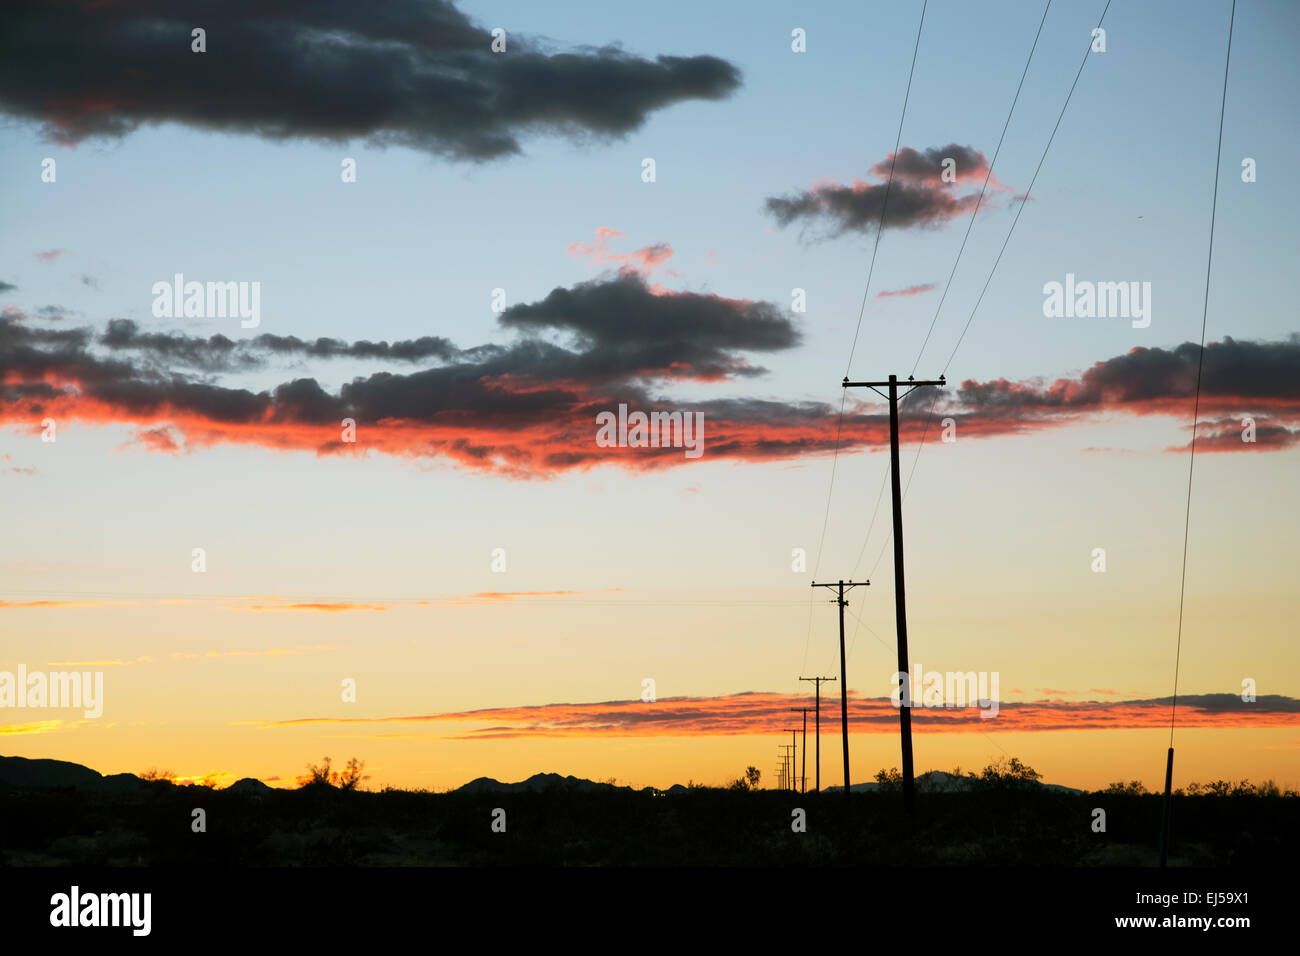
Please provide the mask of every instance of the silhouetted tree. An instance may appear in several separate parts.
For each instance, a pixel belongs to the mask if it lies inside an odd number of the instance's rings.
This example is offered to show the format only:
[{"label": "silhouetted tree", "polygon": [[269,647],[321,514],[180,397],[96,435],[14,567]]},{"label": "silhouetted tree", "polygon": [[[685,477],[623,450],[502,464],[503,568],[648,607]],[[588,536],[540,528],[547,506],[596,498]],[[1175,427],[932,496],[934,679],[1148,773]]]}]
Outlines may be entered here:
[{"label": "silhouetted tree", "polygon": [[347,791],[355,790],[363,779],[368,779],[368,775],[363,775],[364,762],[360,762],[354,757],[350,759],[344,771],[340,773],[331,769],[331,757],[325,756],[320,765],[308,764],[308,774],[296,778],[300,788],[327,786]]},{"label": "silhouetted tree", "polygon": [[901,771],[897,768],[890,768],[887,770],[883,768],[875,773],[875,778],[881,790],[892,791],[900,789],[902,784],[902,776]]},{"label": "silhouetted tree", "polygon": [[339,775],[337,785],[340,789],[348,791],[355,790],[363,779],[368,779],[368,775],[361,774],[364,764],[353,757],[349,761],[343,773]]},{"label": "silhouetted tree", "polygon": [[1107,785],[1102,792],[1107,794],[1122,795],[1143,795],[1149,792],[1141,782],[1134,780],[1127,783],[1121,782],[1113,782]]},{"label": "silhouetted tree", "polygon": [[1039,773],[1015,757],[1003,757],[988,765],[978,774],[972,771],[966,775],[973,784],[990,787],[1021,787],[1033,784],[1042,777]]}]

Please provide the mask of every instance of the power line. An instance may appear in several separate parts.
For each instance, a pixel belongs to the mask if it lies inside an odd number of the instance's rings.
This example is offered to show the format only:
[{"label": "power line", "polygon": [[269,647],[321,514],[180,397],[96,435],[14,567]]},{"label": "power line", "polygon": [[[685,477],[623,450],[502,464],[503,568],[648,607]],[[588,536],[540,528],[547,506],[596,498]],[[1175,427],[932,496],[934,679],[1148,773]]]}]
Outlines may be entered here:
[{"label": "power line", "polygon": [[[1092,36],[1091,34],[1084,55],[1029,184],[1016,210],[1014,217],[973,308],[941,373],[945,376],[973,321],[1002,259],[1021,214],[1026,206],[1076,88],[1084,68],[1092,52]],[[939,397],[936,393],[917,449],[907,485],[908,490],[933,419],[933,413]],[[1095,29],[1100,29],[1108,12],[1112,0],[1107,0]],[[877,566],[888,544],[888,539],[876,562]]]},{"label": "power line", "polygon": [[[1088,45],[1052,131],[1028,186],[1017,208],[1014,218],[984,285],[967,321],[944,367],[945,375],[974,318],[1005,251],[1023,210],[1028,202],[1034,186],[1056,135],[1085,66],[1091,56],[1092,40],[1090,36]],[[1112,0],[1107,0],[1104,8],[1095,30],[1100,30]]]},{"label": "power line", "polygon": [[1236,0],[1232,0],[1221,98],[1211,216],[1210,221],[1200,342],[1198,355],[1189,462],[1180,584],[1178,621],[1173,695],[1171,702],[1171,718],[1161,825],[1159,865],[1164,868],[1167,863],[1168,837],[1174,752],[1173,747],[1180,666],[1191,506],[1200,394],[1202,378],[1213,255],[1214,233],[1217,210],[1217,196],[1221,165],[1222,145],[1231,49]]},{"label": "power line", "polygon": [[[882,234],[902,132],[906,116],[919,45],[929,0],[923,0],[904,99],[882,205],[866,282],[845,373],[846,377],[850,370],[864,315],[879,245]],[[813,572],[814,579],[819,569],[828,525],[842,434],[842,427],[847,394],[842,391],[827,499]],[[810,596],[804,655],[800,671],[806,668],[812,625],[813,600]]]},{"label": "power line", "polygon": [[1052,0],[1047,0],[1037,31],[994,152],[976,203],[968,223],[967,228],[943,291],[913,367],[911,374],[915,374],[933,331],[965,249],[999,155],[1038,43]]},{"label": "power line", "polygon": [[1236,0],[1232,1],[1221,103],[1212,205],[1207,256],[1206,275],[1199,351],[1198,356],[1190,451],[1179,601],[1179,608],[1174,685],[1171,712],[1170,746],[1172,747],[1176,712],[1184,605],[1192,489],[1196,446],[1198,416],[1206,333],[1218,188],[1220,172],[1224,118],[1233,26]]},{"label": "power line", "polygon": [[[1021,76],[974,208],[968,221],[968,225],[925,337],[913,366],[911,374],[915,374],[945,302],[966,247],[994,170],[1038,43],[1052,2],[1047,0]],[[887,468],[883,474],[877,497],[862,545],[851,574],[856,573],[873,531],[885,487],[890,476]],[[908,485],[910,489],[911,475],[915,470],[915,460],[909,474]],[[936,392],[931,404],[931,414],[939,393]],[[882,558],[888,543],[888,538],[880,554]],[[872,572],[880,561],[878,556]],[[927,431],[930,422],[927,417]]]}]

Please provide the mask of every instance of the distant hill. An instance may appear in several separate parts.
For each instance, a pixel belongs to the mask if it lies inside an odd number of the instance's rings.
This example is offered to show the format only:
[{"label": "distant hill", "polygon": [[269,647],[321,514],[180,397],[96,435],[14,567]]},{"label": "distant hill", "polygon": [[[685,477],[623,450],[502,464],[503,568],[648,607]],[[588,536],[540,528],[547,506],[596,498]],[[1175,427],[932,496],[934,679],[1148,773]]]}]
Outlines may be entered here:
[{"label": "distant hill", "polygon": [[[952,774],[942,771],[930,771],[919,775],[915,779],[917,792],[928,793],[953,792],[968,792],[974,788],[969,778]],[[1077,789],[1054,784],[1037,783],[1033,785],[1039,789],[1076,794],[1086,792]],[[851,792],[875,792],[881,790],[881,784],[873,782],[852,783]],[[843,786],[830,786],[822,788],[824,792],[843,792]]]},{"label": "distant hill", "polygon": [[271,793],[273,789],[269,786],[256,778],[242,778],[227,788],[227,792],[238,793],[242,793],[255,796],[262,796]]},{"label": "distant hill", "polygon": [[[540,792],[558,789],[584,793],[622,791],[632,792],[633,788],[568,776],[564,776],[554,773],[538,773],[521,782],[507,783],[488,777],[480,777],[452,791],[458,793],[512,793],[524,791]],[[642,788],[639,792],[670,793],[687,789],[678,784],[666,791],[659,791],[651,787]]]},{"label": "distant hill", "polygon": [[52,789],[56,788],[95,789],[103,779],[101,774],[84,766],[74,763],[50,759],[31,759],[20,757],[0,757],[0,784],[19,789]]},{"label": "distant hill", "polygon": [[0,787],[15,790],[45,790],[68,789],[94,793],[129,794],[148,790],[152,786],[172,786],[166,781],[150,783],[133,774],[122,773],[105,776],[94,770],[79,764],[58,760],[0,756]]},{"label": "distant hill", "polygon": [[[155,787],[171,787],[169,781],[146,781],[133,774],[122,773],[105,776],[85,766],[67,761],[0,756],[0,788],[23,790],[71,789],[99,793],[133,793]],[[676,784],[664,790],[651,787],[634,788],[553,773],[537,773],[523,781],[508,783],[488,777],[480,777],[452,791],[465,794],[535,792],[557,790],[585,793],[598,793],[618,791],[670,795],[688,792],[686,787]],[[915,778],[918,792],[965,792],[973,788],[967,778],[940,771],[930,771]],[[274,789],[254,778],[242,778],[227,788],[229,792],[264,796]],[[882,786],[874,781],[852,784],[852,792],[876,792]],[[1040,789],[1076,794],[1084,791],[1058,785],[1038,783]],[[823,787],[823,792],[842,792],[842,786]]]},{"label": "distant hill", "polygon": [[[174,785],[168,780],[147,781],[131,773],[120,773],[105,776],[92,769],[76,763],[50,759],[32,759],[14,756],[0,756],[0,789],[23,790],[45,790],[68,789],[87,792],[129,794],[160,787],[169,788]],[[270,787],[253,778],[243,778],[227,789],[237,793],[261,794],[271,791]]]}]

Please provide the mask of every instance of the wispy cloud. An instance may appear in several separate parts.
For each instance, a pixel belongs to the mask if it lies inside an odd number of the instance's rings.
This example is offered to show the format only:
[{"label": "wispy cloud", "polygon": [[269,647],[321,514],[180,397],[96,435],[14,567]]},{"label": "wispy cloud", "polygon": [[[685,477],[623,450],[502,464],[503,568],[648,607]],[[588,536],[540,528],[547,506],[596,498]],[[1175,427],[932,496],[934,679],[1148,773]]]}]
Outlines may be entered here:
[{"label": "wispy cloud", "polygon": [[65,721],[54,719],[16,724],[0,725],[0,736],[51,733],[64,729]]},{"label": "wispy cloud", "polygon": [[933,290],[937,287],[937,283],[927,283],[911,286],[897,290],[883,290],[877,293],[876,298],[905,297],[915,296]]},{"label": "wispy cloud", "polygon": [[41,600],[17,602],[0,600],[0,609],[70,608],[85,607],[124,606],[133,606],[141,603],[133,600]]},{"label": "wispy cloud", "polygon": [[618,253],[609,249],[609,240],[625,237],[623,233],[613,228],[601,227],[596,230],[595,237],[591,243],[574,242],[565,250],[571,256],[590,259],[594,265],[615,265],[622,271],[627,271],[642,275],[649,275],[658,271],[663,264],[675,254],[669,243],[659,243],[642,247],[627,253]]},{"label": "wispy cloud", "polygon": [[[630,700],[595,703],[533,705],[417,715],[359,718],[315,717],[266,722],[261,727],[278,728],[311,724],[470,723],[483,725],[467,732],[447,734],[458,739],[493,739],[531,737],[580,737],[762,735],[782,733],[789,724],[789,708],[808,703],[808,697],[766,692],[749,692],[722,696],[661,698],[653,702]],[[1168,726],[1170,698],[1117,701],[1071,701],[1001,702],[996,717],[985,719],[978,708],[913,708],[911,717],[917,732],[1051,731],[1159,727]],[[1179,702],[1182,727],[1300,726],[1300,700],[1279,695],[1262,696],[1249,705],[1233,694],[1180,695]],[[849,693],[849,726],[854,733],[896,733],[898,713],[887,697],[868,698]],[[825,734],[839,731],[830,721]]]}]

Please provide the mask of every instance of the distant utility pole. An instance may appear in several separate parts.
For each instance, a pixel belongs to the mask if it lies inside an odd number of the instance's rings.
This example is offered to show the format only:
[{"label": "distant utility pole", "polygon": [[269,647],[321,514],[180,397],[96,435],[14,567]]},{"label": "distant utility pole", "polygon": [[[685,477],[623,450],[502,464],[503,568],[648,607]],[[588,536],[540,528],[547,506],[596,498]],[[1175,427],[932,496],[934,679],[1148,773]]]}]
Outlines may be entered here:
[{"label": "distant utility pole", "polygon": [[834,677],[802,677],[798,680],[815,682],[816,693],[815,716],[815,761],[816,765],[815,772],[815,792],[820,793],[820,732],[819,728],[820,706],[820,683],[824,681],[836,681]]},{"label": "distant utility pole", "polygon": [[796,734],[799,732],[795,729],[789,729],[793,739],[790,748],[790,766],[791,790],[798,792],[798,777],[794,773],[796,756],[798,752],[796,744]]},{"label": "distant utility pole", "polygon": [[[894,577],[895,581],[898,670],[910,682],[910,669],[907,642],[905,596],[902,509],[900,482],[898,407],[899,399],[918,387],[946,385],[945,376],[936,381],[916,381],[910,376],[905,384],[909,389],[900,396],[898,376],[891,374],[886,382],[850,382],[846,375],[841,387],[868,387],[889,401],[890,415],[891,484],[893,511]],[[900,726],[904,804],[909,814],[915,810],[915,794],[910,712],[910,685],[906,693],[901,695]],[[879,391],[880,387],[888,387],[888,394]]]},{"label": "distant utility pole", "polygon": [[806,719],[809,708],[791,708],[791,712],[801,712],[803,716],[802,723],[802,741],[801,745],[802,763],[800,778],[801,782],[800,791],[806,794]]},{"label": "distant utility pole", "polygon": [[783,789],[794,789],[793,784],[793,754],[794,744],[789,745],[780,745],[779,748],[782,752],[782,765],[784,777],[784,785]]},{"label": "distant utility pole", "polygon": [[838,587],[837,598],[833,599],[839,605],[839,629],[841,701],[842,721],[842,740],[845,795],[847,800],[850,791],[849,747],[848,746],[846,673],[844,610],[848,603],[844,596],[846,588],[851,589],[857,586],[867,586],[871,582],[846,582],[841,580],[836,583],[812,583],[811,587]]}]

